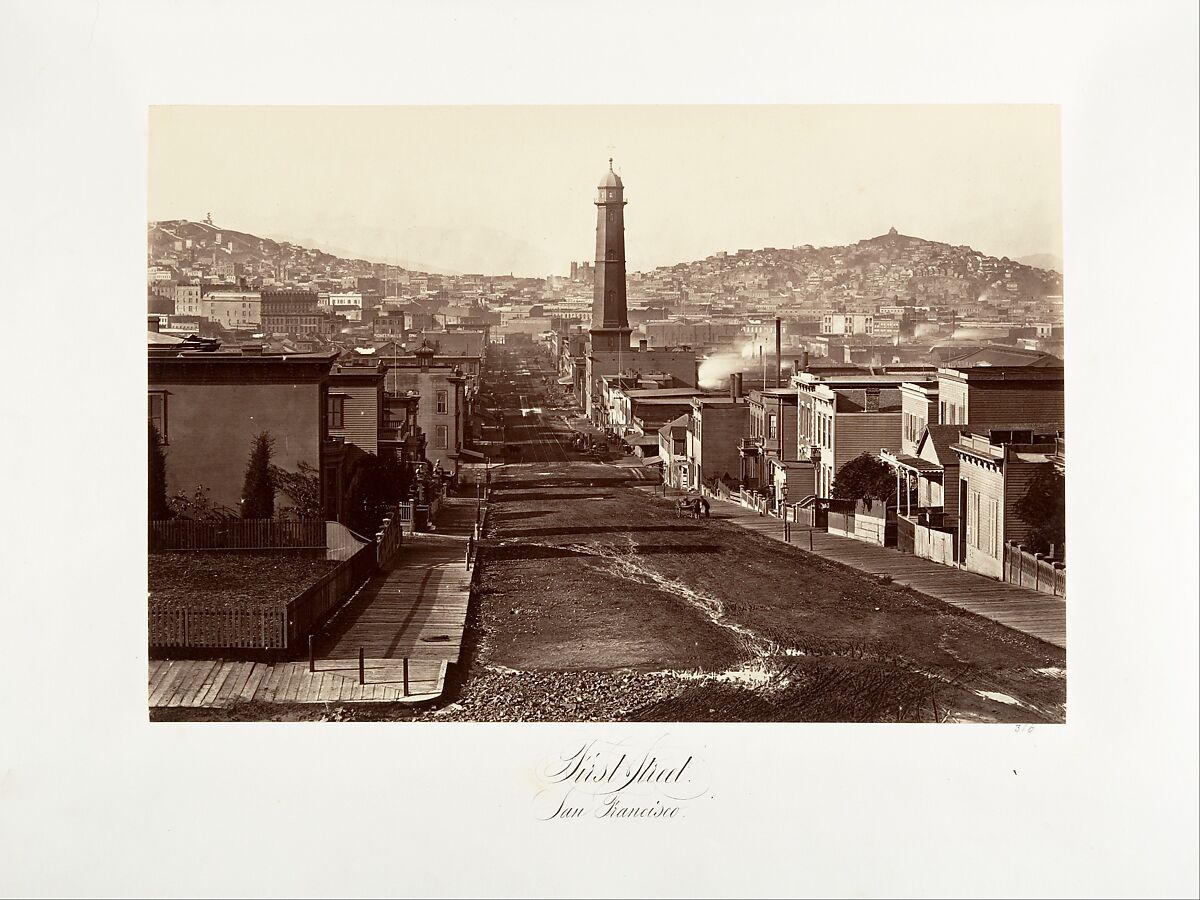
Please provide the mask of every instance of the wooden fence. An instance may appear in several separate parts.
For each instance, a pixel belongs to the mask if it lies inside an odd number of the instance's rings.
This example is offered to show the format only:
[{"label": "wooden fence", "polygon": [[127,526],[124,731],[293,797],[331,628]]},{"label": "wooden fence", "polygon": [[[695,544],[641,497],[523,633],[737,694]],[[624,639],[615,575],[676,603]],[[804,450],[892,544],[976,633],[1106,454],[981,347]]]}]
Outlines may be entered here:
[{"label": "wooden fence", "polygon": [[903,516],[898,516],[896,533],[897,535],[897,549],[903,552],[916,555],[916,547],[915,530],[916,526],[913,519]]},{"label": "wooden fence", "polygon": [[1065,565],[1039,553],[1035,554],[1025,550],[1023,546],[1010,541],[1005,543],[1004,554],[1004,580],[1009,583],[1065,598],[1066,592],[1066,578]]},{"label": "wooden fence", "polygon": [[228,607],[192,601],[160,601],[151,599],[148,613],[149,643],[151,647],[170,648],[223,648],[253,650],[281,649],[286,647],[286,615],[277,605],[260,605]]},{"label": "wooden fence", "polygon": [[413,527],[414,511],[415,502],[409,501],[399,503],[396,516],[404,528],[411,532]]},{"label": "wooden fence", "polygon": [[285,610],[286,624],[284,649],[295,652],[301,649],[306,637],[320,626],[358,590],[378,570],[376,546],[372,541],[313,585],[288,603]]},{"label": "wooden fence", "polygon": [[955,535],[954,531],[919,525],[915,525],[914,530],[914,555],[945,565],[955,566],[958,562]]},{"label": "wooden fence", "polygon": [[896,510],[879,501],[860,501],[855,502],[854,524],[850,535],[856,539],[881,546],[893,546],[896,542]]},{"label": "wooden fence", "polygon": [[286,549],[323,550],[326,546],[326,528],[324,519],[236,519],[204,521],[180,518],[154,521],[149,522],[149,540],[151,553],[179,550],[267,550]]},{"label": "wooden fence", "polygon": [[307,636],[319,628],[365,584],[403,544],[403,523],[397,515],[387,519],[375,539],[363,545],[314,584],[282,606],[265,604],[218,604],[203,600],[165,601],[151,599],[149,606],[149,645],[155,648],[265,651],[297,658],[305,653]]},{"label": "wooden fence", "polygon": [[383,566],[402,545],[405,524],[397,513],[384,519],[380,529],[375,538],[376,556],[376,566]]},{"label": "wooden fence", "polygon": [[827,527],[828,533],[835,533],[844,536],[853,537],[855,533],[855,500],[837,500],[828,500]]}]

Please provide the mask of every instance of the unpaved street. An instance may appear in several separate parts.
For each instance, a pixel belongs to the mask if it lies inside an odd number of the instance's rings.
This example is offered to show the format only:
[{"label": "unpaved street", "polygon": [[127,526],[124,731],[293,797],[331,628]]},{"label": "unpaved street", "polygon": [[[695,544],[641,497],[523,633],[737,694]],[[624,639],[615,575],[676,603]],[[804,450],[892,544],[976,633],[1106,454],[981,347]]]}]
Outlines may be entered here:
[{"label": "unpaved street", "polygon": [[[462,704],[447,714],[469,718],[575,718],[881,721],[1059,721],[1065,717],[1065,653],[1061,650],[921,595],[754,535],[719,520],[677,519],[672,503],[639,489],[637,470],[590,462],[564,448],[569,427],[539,385],[544,374],[535,360],[510,358],[510,368],[532,373],[501,382],[500,399],[507,407],[509,439],[521,441],[521,462],[495,470],[493,505],[473,619],[478,643],[463,685]],[[556,703],[556,677],[565,686],[589,674],[602,683],[615,674],[637,697],[611,697],[611,704]]]}]

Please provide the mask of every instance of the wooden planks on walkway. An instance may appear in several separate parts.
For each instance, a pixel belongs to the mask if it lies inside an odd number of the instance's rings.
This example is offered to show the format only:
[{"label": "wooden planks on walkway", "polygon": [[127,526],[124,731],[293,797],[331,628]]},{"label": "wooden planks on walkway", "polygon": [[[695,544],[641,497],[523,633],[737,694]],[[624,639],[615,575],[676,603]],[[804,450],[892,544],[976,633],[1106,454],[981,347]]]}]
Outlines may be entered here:
[{"label": "wooden planks on walkway", "polygon": [[438,660],[412,660],[409,665],[409,693],[404,694],[403,665],[394,659],[365,659],[365,684],[359,684],[358,662],[357,658],[320,660],[314,673],[309,671],[307,662],[265,663],[217,660],[149,660],[148,694],[150,707],[225,708],[244,703],[421,702],[436,698],[443,691],[447,662]]},{"label": "wooden planks on walkway", "polygon": [[[883,547],[793,524],[791,545],[808,553],[811,539],[812,553],[876,576],[890,576],[893,582],[1060,647],[1066,647],[1066,605],[1063,599],[1045,594]],[[712,517],[727,520],[738,526],[784,542],[783,520],[761,514],[737,503],[710,498]]]},{"label": "wooden planks on walkway", "polygon": [[361,647],[368,657],[397,661],[401,659],[458,662],[460,654],[467,613],[472,575],[465,562],[467,539],[475,524],[476,501],[453,499],[443,503],[436,533],[411,536],[397,556],[359,592],[352,602],[331,621],[316,644],[321,657],[356,659]]},{"label": "wooden planks on walkway", "polygon": [[[449,665],[459,660],[467,613],[472,573],[465,565],[466,541],[475,524],[476,502],[451,499],[443,504],[436,533],[409,537],[401,550],[329,624],[317,641],[316,671],[310,672],[308,662],[263,663],[219,660],[151,660],[149,666],[149,706],[219,708],[245,703],[421,702],[441,695]],[[365,656],[365,684],[359,684],[358,656],[361,647]],[[408,695],[404,690],[404,659],[408,660]]]}]

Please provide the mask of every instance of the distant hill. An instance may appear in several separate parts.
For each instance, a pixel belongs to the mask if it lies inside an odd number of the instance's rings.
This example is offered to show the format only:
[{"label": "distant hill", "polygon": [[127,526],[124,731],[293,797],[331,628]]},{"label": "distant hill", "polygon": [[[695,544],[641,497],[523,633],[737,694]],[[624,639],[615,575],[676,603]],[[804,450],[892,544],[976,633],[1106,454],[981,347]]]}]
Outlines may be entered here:
[{"label": "distant hill", "polygon": [[774,296],[796,293],[817,301],[848,296],[866,297],[927,298],[930,303],[939,300],[1035,300],[1062,293],[1062,275],[1054,270],[1032,266],[1013,259],[989,256],[968,246],[950,244],[899,233],[895,230],[845,246],[815,247],[810,245],[719,253],[702,260],[660,267],[645,277],[675,279],[695,290],[724,294],[741,289]]},{"label": "distant hill", "polygon": [[424,274],[398,265],[389,266],[364,259],[348,258],[283,240],[276,240],[218,226],[212,223],[183,220],[164,220],[148,223],[148,254],[150,265],[171,268],[180,279],[201,276],[231,276],[244,277],[251,281],[264,277],[287,278],[302,273],[315,279],[324,276],[379,275],[386,269],[392,277],[401,272]]},{"label": "distant hill", "polygon": [[1062,275],[1063,271],[1062,261],[1057,255],[1046,253],[1041,254],[1033,254],[1016,258],[1017,262],[1033,267],[1054,271]]},{"label": "distant hill", "polygon": [[[902,234],[895,230],[845,246],[769,248],[715,254],[705,259],[663,266],[647,273],[631,273],[631,278],[677,281],[693,291],[781,296],[801,294],[815,300],[840,296],[925,298],[929,300],[1035,299],[1062,293],[1062,279],[1055,256],[1044,254],[1016,259],[990,257],[974,249]],[[401,273],[438,276],[438,270],[415,263],[398,265],[353,258],[201,222],[167,220],[148,223],[148,264],[169,270],[170,277],[183,280],[201,277],[222,280],[245,278],[249,286],[274,280],[328,281],[357,276],[396,278]],[[481,272],[485,277],[504,278],[503,274]]]}]

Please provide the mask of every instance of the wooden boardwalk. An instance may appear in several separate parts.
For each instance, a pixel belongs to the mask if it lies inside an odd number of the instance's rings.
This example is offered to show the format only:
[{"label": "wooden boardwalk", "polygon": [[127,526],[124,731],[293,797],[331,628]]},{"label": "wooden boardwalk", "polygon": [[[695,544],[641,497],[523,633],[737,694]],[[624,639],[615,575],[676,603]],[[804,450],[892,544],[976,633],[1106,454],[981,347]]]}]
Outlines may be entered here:
[{"label": "wooden boardwalk", "polygon": [[[1066,600],[903,553],[893,548],[886,548],[799,525],[793,525],[791,546],[809,553],[811,535],[813,553],[876,576],[891,576],[893,582],[1060,647],[1066,647]],[[732,502],[709,497],[712,517],[721,519],[779,541],[784,542],[783,521]]]},{"label": "wooden boardwalk", "polygon": [[472,573],[465,565],[466,541],[475,524],[476,502],[452,499],[442,504],[436,534],[416,534],[407,538],[404,547],[326,627],[316,644],[318,656],[340,659],[356,659],[361,647],[370,658],[397,660],[401,659],[458,662],[465,625]]},{"label": "wooden boardwalk", "polygon": [[436,698],[442,693],[447,663],[435,660],[415,660],[409,666],[409,695],[404,694],[402,666],[392,659],[366,659],[365,665],[366,684],[359,684],[358,661],[354,660],[318,660],[315,672],[309,672],[308,662],[262,663],[218,660],[149,660],[149,707],[227,707],[240,703],[386,702],[421,702]]},{"label": "wooden boardwalk", "polygon": [[[466,540],[475,523],[475,501],[448,500],[439,512],[437,533],[408,536],[403,547],[327,625],[315,639],[316,671],[310,673],[308,661],[271,664],[217,660],[151,660],[149,670],[149,706],[154,707],[226,707],[237,703],[418,702],[431,700],[442,694],[447,667],[459,660],[468,604],[472,572],[465,567]],[[359,684],[358,656],[361,647],[365,656],[365,684]],[[403,686],[403,662],[409,659],[409,694],[405,696]]]}]

